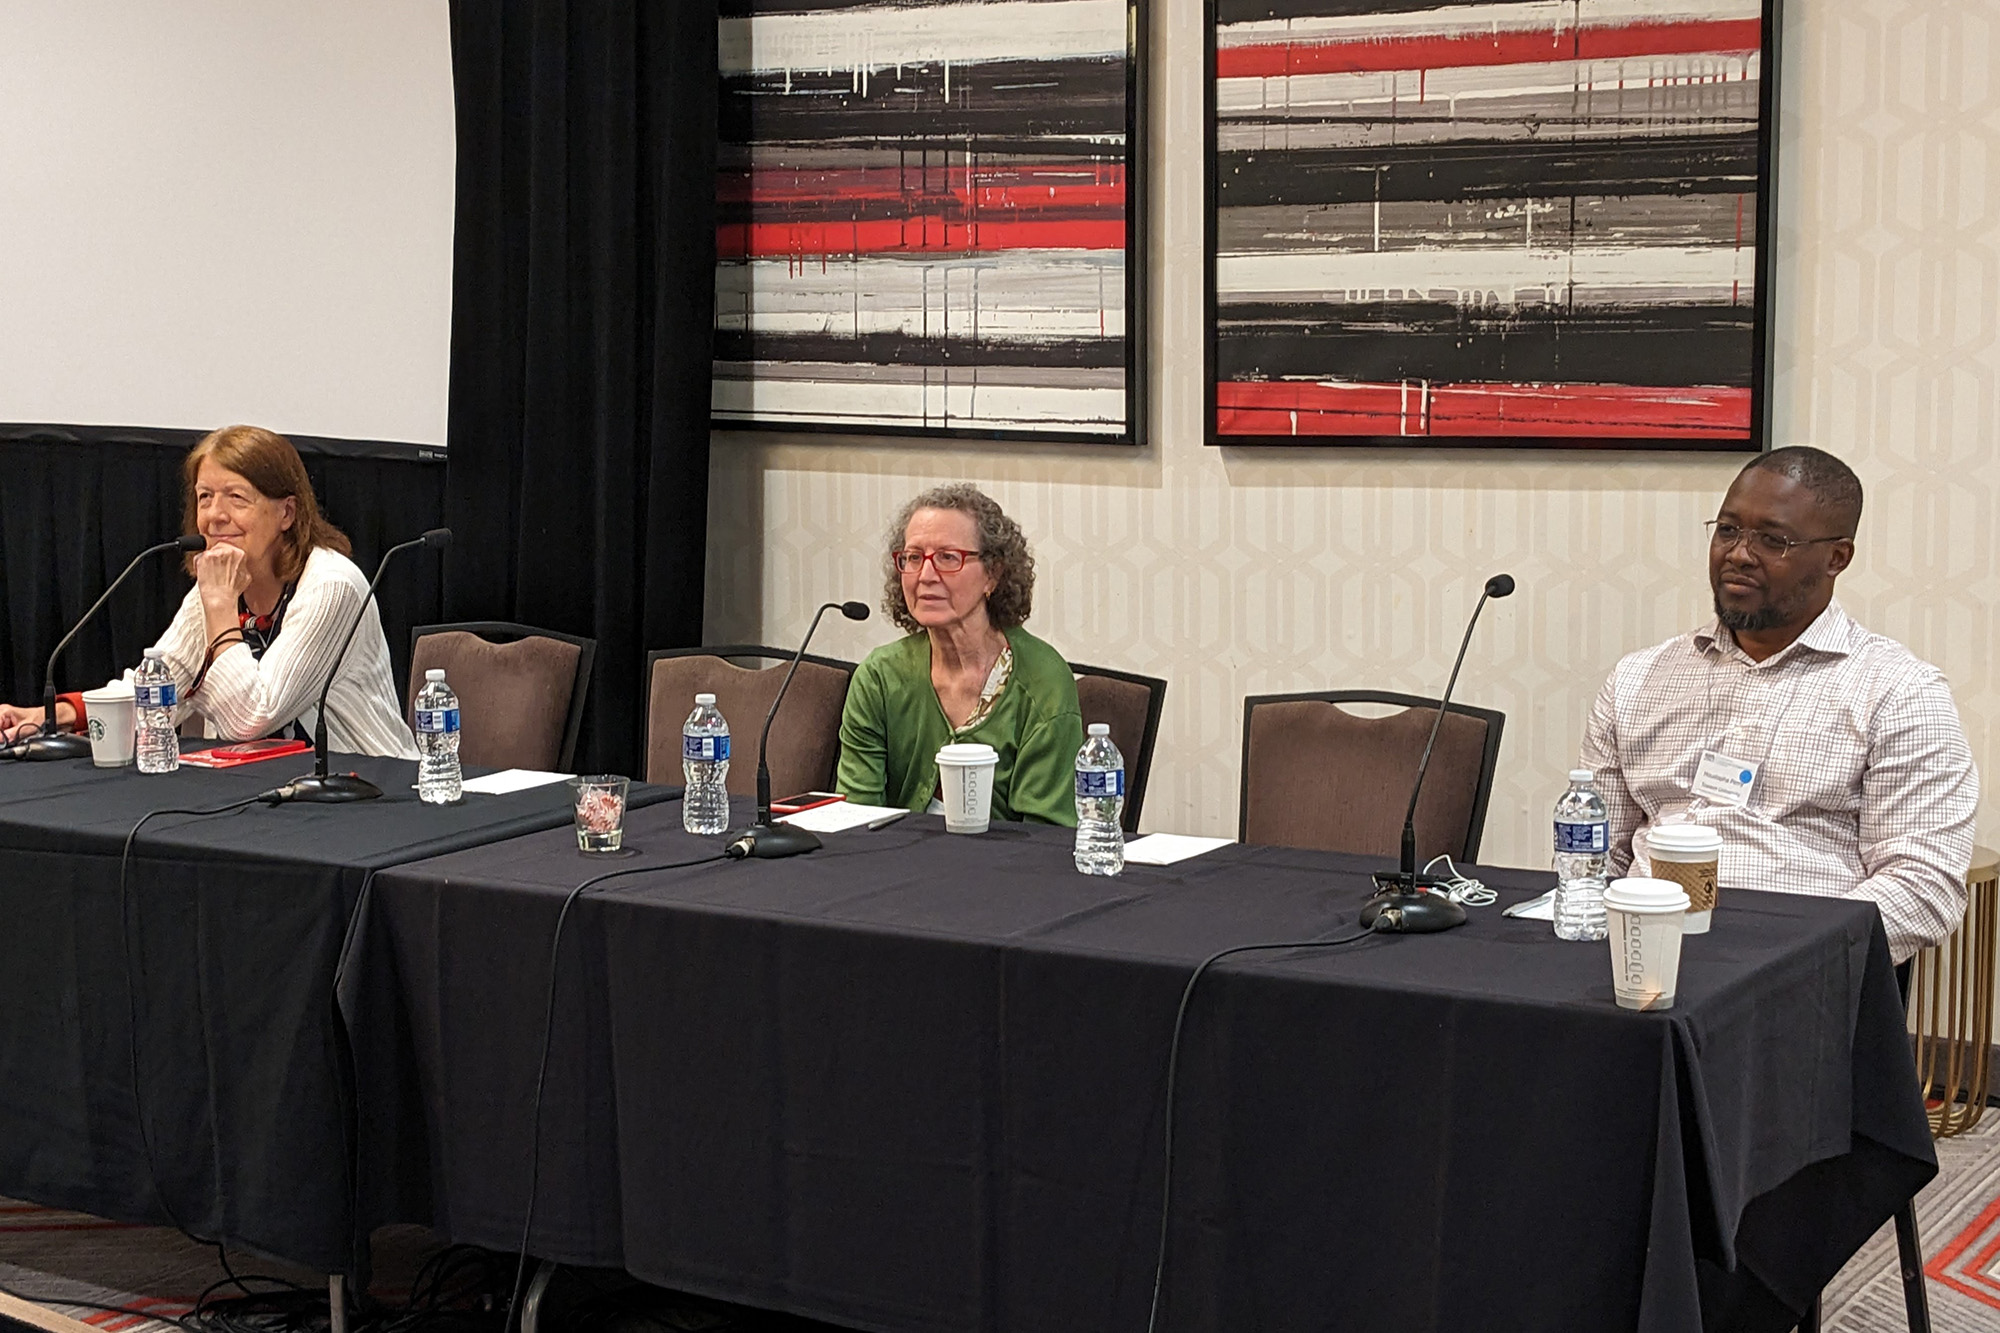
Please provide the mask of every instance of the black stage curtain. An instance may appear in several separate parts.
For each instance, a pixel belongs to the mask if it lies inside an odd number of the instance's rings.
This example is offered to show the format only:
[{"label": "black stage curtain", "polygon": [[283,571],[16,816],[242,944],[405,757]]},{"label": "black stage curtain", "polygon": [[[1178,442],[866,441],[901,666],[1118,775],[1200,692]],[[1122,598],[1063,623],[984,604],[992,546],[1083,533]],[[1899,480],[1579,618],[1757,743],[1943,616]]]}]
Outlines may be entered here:
[{"label": "black stage curtain", "polygon": [[594,637],[599,644],[578,763],[586,769],[637,773],[643,750],[645,651],[701,642],[713,305],[717,7],[714,0],[456,3],[451,15],[458,141],[454,290],[446,512],[457,539],[446,577],[446,604],[454,619],[501,618]]},{"label": "black stage curtain", "polygon": [[[43,424],[0,424],[0,699],[24,704],[39,700],[48,653],[135,554],[182,531],[181,464],[186,452],[207,431]],[[419,445],[287,435],[300,452],[322,511],[352,539],[355,559],[370,575],[383,550],[442,522],[444,479],[441,450]],[[66,651],[56,671],[59,689],[91,688],[138,661],[171,619],[191,583],[170,554],[140,569]],[[410,626],[441,620],[439,561],[411,553],[385,580],[377,596],[399,684],[407,680]]]}]

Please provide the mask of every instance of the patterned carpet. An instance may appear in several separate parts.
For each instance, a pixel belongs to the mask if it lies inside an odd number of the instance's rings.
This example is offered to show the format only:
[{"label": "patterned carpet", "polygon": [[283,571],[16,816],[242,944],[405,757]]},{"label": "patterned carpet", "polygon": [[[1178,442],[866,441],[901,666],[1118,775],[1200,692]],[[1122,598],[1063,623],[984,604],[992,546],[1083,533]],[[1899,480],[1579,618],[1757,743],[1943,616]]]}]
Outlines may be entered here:
[{"label": "patterned carpet", "polygon": [[[171,1333],[175,1326],[160,1319],[117,1314],[67,1302],[117,1305],[171,1317],[186,1314],[201,1291],[226,1277],[215,1251],[167,1229],[129,1226],[77,1214],[0,1199],[0,1287],[112,1333]],[[1991,1333],[2000,1326],[2000,1110],[1991,1110],[1973,1132],[1938,1143],[1942,1173],[1918,1198],[1918,1223],[1924,1243],[1933,1326],[1936,1333]],[[1830,1333],[1901,1333],[1907,1326],[1892,1229],[1886,1227],[1857,1254],[1825,1292],[1823,1327]],[[400,1303],[424,1262],[441,1248],[429,1234],[414,1228],[389,1228],[376,1237],[377,1300]],[[628,1328],[812,1328],[803,1321],[700,1316],[684,1307],[674,1317],[615,1321]],[[323,1279],[288,1266],[256,1262],[254,1271],[323,1290]],[[248,1261],[232,1255],[231,1266],[248,1279]]]},{"label": "patterned carpet", "polygon": [[[201,1245],[168,1228],[140,1227],[0,1198],[0,1289],[113,1333],[171,1333],[175,1326],[162,1320],[122,1315],[70,1302],[112,1305],[173,1317],[187,1314],[202,1291],[228,1279],[215,1248]],[[426,1232],[413,1228],[390,1228],[376,1238],[377,1293],[398,1300],[423,1259],[440,1248]],[[297,1267],[232,1255],[230,1268],[260,1290],[275,1284],[255,1282],[255,1276],[271,1276],[324,1293],[325,1278]]]},{"label": "patterned carpet", "polygon": [[[1990,1108],[1973,1131],[1937,1143],[1941,1172],[1917,1198],[1917,1220],[1926,1262],[1927,1289],[1934,1333],[1991,1333],[2000,1327],[2000,1108]],[[1828,1333],[1893,1333],[1908,1327],[1893,1230],[1886,1226],[1850,1261],[1823,1295],[1823,1329]]]}]

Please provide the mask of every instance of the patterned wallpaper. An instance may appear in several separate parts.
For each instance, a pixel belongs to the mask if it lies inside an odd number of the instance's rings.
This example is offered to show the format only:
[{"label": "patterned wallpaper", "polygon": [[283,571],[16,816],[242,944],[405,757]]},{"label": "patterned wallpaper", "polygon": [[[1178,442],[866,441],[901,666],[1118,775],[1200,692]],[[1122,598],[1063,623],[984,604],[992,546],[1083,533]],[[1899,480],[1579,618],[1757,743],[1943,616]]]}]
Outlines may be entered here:
[{"label": "patterned wallpaper", "polygon": [[[1364,686],[1437,694],[1484,577],[1510,571],[1520,592],[1487,608],[1458,695],[1509,714],[1482,860],[1546,866],[1549,816],[1596,689],[1618,655],[1697,624],[1708,607],[1703,529],[1740,458],[1480,452],[1208,449],[1201,442],[1202,2],[1155,0],[1153,441],[1147,448],[970,448],[926,442],[718,433],[712,467],[708,640],[794,641],[821,600],[879,595],[884,525],[911,492],[943,479],[972,479],[987,487],[1026,528],[1040,564],[1032,629],[1074,659],[1164,676],[1171,681],[1145,821],[1149,829],[1235,835],[1242,697],[1263,691]],[[1776,439],[1833,449],[1858,470],[1869,492],[1856,568],[1841,580],[1841,598],[1865,625],[1900,638],[1951,676],[1982,770],[1992,773],[2000,698],[1988,671],[2000,585],[1992,550],[2000,474],[1994,443],[1996,357],[2000,353],[2000,153],[2000,0],[1789,0],[1783,33],[1778,232]],[[856,658],[893,634],[882,618],[823,625],[821,649]]]}]

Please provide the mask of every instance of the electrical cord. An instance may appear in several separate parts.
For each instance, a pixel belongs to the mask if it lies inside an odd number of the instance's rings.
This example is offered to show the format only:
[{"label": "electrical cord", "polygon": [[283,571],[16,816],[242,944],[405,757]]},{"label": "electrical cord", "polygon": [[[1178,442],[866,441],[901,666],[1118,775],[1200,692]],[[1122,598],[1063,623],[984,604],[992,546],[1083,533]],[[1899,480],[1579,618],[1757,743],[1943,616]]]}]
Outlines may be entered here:
[{"label": "electrical cord", "polygon": [[0,755],[17,758],[26,752],[27,742],[41,734],[41,722],[23,721],[17,725],[11,737],[0,745]]},{"label": "electrical cord", "polygon": [[1423,873],[1430,874],[1439,863],[1443,863],[1448,873],[1442,884],[1448,898],[1464,906],[1485,907],[1493,905],[1497,900],[1497,893],[1477,879],[1465,875],[1457,868],[1448,853],[1434,858],[1424,868]]},{"label": "electrical cord", "polygon": [[518,1322],[539,1182],[539,1132],[554,1026],[562,933],[572,906],[585,891],[607,881],[633,875],[693,867],[727,859],[727,853],[717,852],[697,859],[654,866],[620,868],[586,879],[570,891],[560,907],[553,933],[544,1032],[532,1106],[530,1144],[530,1177],[516,1274],[506,1312],[506,1327],[512,1327]]},{"label": "electrical cord", "polygon": [[118,886],[122,949],[125,964],[128,1007],[128,1050],[135,1118],[143,1150],[150,1190],[174,1228],[201,1244],[221,1249],[221,1241],[195,1234],[177,1216],[158,1181],[156,1160],[147,1122],[141,1079],[137,972],[133,961],[129,904],[129,865],[136,838],[146,824],[156,818],[171,814],[205,817],[231,813],[268,799],[266,793],[220,806],[204,808],[164,808],[147,812],[133,825],[124,842],[119,865]]},{"label": "electrical cord", "polygon": [[1332,948],[1354,943],[1384,932],[1371,928],[1331,939],[1265,943],[1236,946],[1213,953],[1197,965],[1183,989],[1171,1036],[1166,1082],[1164,1124],[1164,1170],[1162,1182],[1161,1219],[1155,1271],[1146,1333],[1156,1333],[1169,1247],[1174,1158],[1175,1096],[1179,1058],[1186,1017],[1198,982],[1214,964],[1236,955],[1264,951]]},{"label": "electrical cord", "polygon": [[[464,1303],[486,1292],[497,1293],[505,1279],[503,1257],[476,1246],[455,1244],[431,1256],[418,1271],[401,1308],[388,1310],[358,1325],[356,1333],[414,1333],[423,1329],[468,1328],[490,1333],[505,1317],[496,1318],[494,1300],[467,1308]],[[461,1276],[469,1272],[473,1280],[465,1283]]]},{"label": "electrical cord", "polygon": [[252,1281],[268,1283],[278,1288],[296,1291],[308,1290],[299,1284],[288,1279],[263,1274],[251,1273],[246,1277],[237,1274],[229,1262],[225,1246],[221,1241],[214,1244],[219,1265],[225,1274],[225,1278],[212,1286],[211,1291],[226,1285],[233,1285],[246,1295],[255,1294],[247,1284]]},{"label": "electrical cord", "polygon": [[262,1291],[245,1290],[241,1295],[217,1296],[218,1290],[235,1284],[227,1277],[211,1285],[198,1298],[186,1322],[201,1333],[296,1333],[322,1329],[331,1321],[327,1292],[293,1287]]}]

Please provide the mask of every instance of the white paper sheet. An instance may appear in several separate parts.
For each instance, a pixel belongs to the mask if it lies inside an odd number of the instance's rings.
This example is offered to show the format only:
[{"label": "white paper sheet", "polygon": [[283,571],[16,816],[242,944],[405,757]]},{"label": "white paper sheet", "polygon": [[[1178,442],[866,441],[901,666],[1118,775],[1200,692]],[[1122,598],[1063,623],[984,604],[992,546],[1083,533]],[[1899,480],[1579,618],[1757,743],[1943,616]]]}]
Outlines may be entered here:
[{"label": "white paper sheet", "polygon": [[1235,839],[1156,833],[1128,841],[1125,848],[1126,863],[1165,866],[1233,844]]},{"label": "white paper sheet", "polygon": [[836,801],[780,818],[778,822],[787,823],[815,833],[835,833],[863,827],[868,824],[910,813],[901,807],[883,807]]},{"label": "white paper sheet", "polygon": [[1545,895],[1516,904],[1503,910],[1503,915],[1520,919],[1552,921],[1554,907],[1553,890]]},{"label": "white paper sheet", "polygon": [[484,776],[465,780],[462,785],[464,793],[483,794],[506,794],[568,780],[572,774],[520,769],[506,769]]}]

